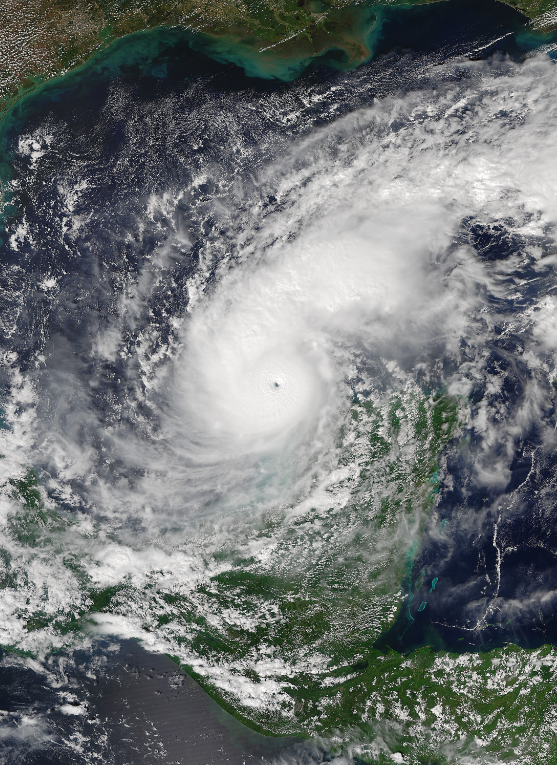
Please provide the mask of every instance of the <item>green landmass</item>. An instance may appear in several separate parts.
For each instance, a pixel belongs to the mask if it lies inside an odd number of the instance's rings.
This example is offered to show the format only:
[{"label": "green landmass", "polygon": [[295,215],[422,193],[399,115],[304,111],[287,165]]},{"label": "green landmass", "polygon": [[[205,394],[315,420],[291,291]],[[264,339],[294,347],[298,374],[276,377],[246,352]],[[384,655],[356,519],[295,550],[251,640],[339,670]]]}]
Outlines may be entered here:
[{"label": "green landmass", "polygon": [[[361,764],[402,762],[411,765],[454,765],[464,762],[557,763],[557,649],[547,646],[531,651],[509,645],[486,653],[449,654],[424,647],[408,655],[376,649],[376,640],[412,595],[408,572],[417,545],[400,536],[401,528],[412,528],[411,540],[420,538],[424,522],[434,509],[439,477],[438,455],[459,430],[463,403],[442,393],[426,394],[414,390],[390,394],[383,400],[354,401],[339,434],[340,465],[358,466],[352,482],[343,478],[354,497],[350,506],[319,513],[310,510],[287,524],[280,515],[261,517],[252,533],[254,539],[276,543],[274,559],[263,565],[233,545],[213,551],[207,574],[190,587],[175,582],[170,588],[154,569],[141,587],[128,577],[102,587],[91,581],[87,550],[99,548],[94,526],[80,527],[78,517],[50,505],[33,468],[3,486],[15,503],[0,554],[0,589],[20,600],[17,615],[27,637],[2,649],[33,656],[32,645],[60,648],[80,644],[101,617],[121,617],[155,639],[223,707],[252,729],[272,735],[319,736],[332,754],[351,754]],[[271,682],[277,687],[277,704],[245,704],[241,693],[254,697]],[[61,600],[56,583],[65,577],[72,601]],[[40,559],[56,579],[32,571]],[[399,584],[407,579],[408,597],[403,599]],[[239,694],[230,689],[239,682]]]},{"label": "green landmass", "polygon": [[[445,653],[426,646],[407,655],[376,648],[376,637],[392,623],[404,600],[399,590],[416,546],[403,547],[398,530],[414,523],[414,538],[419,539],[427,515],[435,510],[439,453],[458,431],[462,404],[445,394],[394,393],[383,401],[354,402],[339,436],[342,463],[359,465],[351,511],[303,514],[279,533],[283,519],[271,516],[262,519],[254,532],[255,538],[277,540],[275,563],[264,566],[230,546],[212,553],[220,571],[201,580],[194,588],[166,587],[155,570],[141,589],[128,578],[103,587],[95,585],[88,572],[87,549],[96,547],[94,527],[89,526],[82,543],[79,519],[50,505],[33,468],[3,486],[15,503],[0,551],[0,589],[14,597],[21,594],[18,615],[28,639],[1,648],[23,656],[33,656],[32,641],[57,648],[77,646],[94,626],[96,615],[120,616],[136,624],[196,679],[219,704],[252,729],[272,735],[319,736],[330,753],[352,755],[360,765],[399,762],[408,765],[459,765],[463,762],[557,765],[557,648],[546,646],[530,651],[509,644],[489,652]],[[219,676],[249,684],[240,688],[256,691],[272,681],[280,691],[277,705],[248,705],[202,667],[215,667]],[[41,560],[59,576],[65,570],[74,600],[63,602],[43,577],[33,578],[32,567]],[[384,493],[374,497],[362,490],[371,471]],[[412,444],[412,457],[402,458]],[[265,657],[274,665],[270,674]]]},{"label": "green landmass", "polygon": [[[401,606],[400,583],[406,581],[415,547],[405,550],[392,543],[402,518],[412,525],[417,539],[433,506],[437,484],[437,457],[458,426],[458,403],[445,396],[403,398],[395,395],[383,409],[370,402],[355,403],[350,413],[358,445],[364,438],[367,445],[360,462],[359,484],[373,471],[380,471],[390,489],[372,506],[368,496],[355,497],[351,513],[303,516],[283,539],[277,554],[286,568],[264,568],[232,549],[217,552],[224,569],[190,593],[162,588],[155,579],[140,592],[127,581],[100,588],[90,581],[81,553],[73,552],[72,518],[46,505],[34,470],[7,483],[5,489],[21,508],[9,521],[10,544],[0,550],[0,590],[29,592],[28,601],[18,614],[28,633],[48,633],[54,646],[71,645],[70,638],[88,633],[96,614],[143,615],[142,630],[157,633],[201,659],[257,686],[267,682],[254,660],[263,645],[283,661],[284,675],[277,671],[272,679],[284,688],[286,698],[273,710],[242,706],[240,700],[190,663],[180,662],[223,707],[254,729],[271,734],[321,735],[333,751],[354,754],[361,762],[418,765],[450,765],[466,761],[557,765],[557,649],[547,646],[530,652],[511,645],[486,653],[448,654],[425,647],[407,656],[391,651],[386,654],[373,647],[380,633],[389,627]],[[119,0],[4,0],[0,12],[0,119],[20,96],[80,65],[121,37],[142,30],[178,26],[211,38],[237,41],[260,53],[271,51],[282,58],[315,56],[333,46],[346,51],[348,65],[356,65],[371,55],[365,41],[378,3],[310,0]],[[46,587],[40,593],[25,572],[26,559],[13,551],[33,549],[35,558],[60,556],[67,576],[75,582],[75,603],[59,605]],[[548,27],[557,0],[507,0],[511,6]],[[414,459],[405,464],[391,448],[406,427],[415,446]],[[275,535],[282,518],[269,518],[258,531],[262,538]],[[326,538],[330,551],[316,562],[311,552],[314,542]],[[394,0],[386,5],[417,5],[431,0]],[[2,646],[24,656],[34,652],[16,646]],[[326,666],[311,665],[314,656],[327,657]],[[229,614],[217,623],[206,615]],[[369,551],[381,549],[373,561]],[[355,454],[346,454],[347,465]]]},{"label": "green landmass", "polygon": [[[337,644],[327,672],[300,671],[296,677],[284,677],[292,703],[282,714],[244,708],[191,667],[173,656],[222,706],[247,725],[263,733],[318,736],[332,754],[350,754],[359,764],[386,765],[394,761],[411,765],[459,765],[463,762],[550,765],[557,763],[557,649],[548,645],[531,651],[509,645],[487,652],[457,654],[433,651],[426,646],[408,655],[361,645],[355,654],[346,633],[328,637]],[[195,627],[194,650],[218,660],[244,658],[243,675],[257,685],[265,681],[250,664],[250,649],[259,641],[274,640],[288,652],[296,652],[302,644],[312,648],[326,635],[335,616],[334,600],[326,612],[312,601],[316,592],[300,588],[295,579],[250,573],[250,561],[235,560],[235,565],[201,589],[217,608],[244,601],[259,609],[263,600],[273,600],[287,618],[270,625],[271,639],[264,624],[252,631],[229,628],[221,635],[195,608],[195,604],[178,594],[156,590],[151,593],[150,616],[145,612],[147,630],[166,629],[178,621]],[[74,572],[83,592],[79,613],[52,612],[46,601],[44,611],[31,611],[25,628],[30,632],[52,630],[60,634],[81,633],[95,612],[125,611],[139,594],[126,584],[99,589],[91,587],[77,556],[67,555],[63,563]],[[12,534],[26,546],[49,551],[66,520],[56,513],[45,509],[36,475],[31,469],[25,476],[9,485],[22,510],[12,521]],[[5,548],[0,553],[3,575],[1,588],[9,591],[29,584],[18,580],[17,565]],[[1,648],[22,656],[34,656],[32,651],[6,645]],[[441,408],[452,412],[445,399]]]},{"label": "green landmass", "polygon": [[[346,52],[348,65],[356,65],[370,56],[366,38],[374,22],[373,8],[423,4],[433,0],[390,0],[384,3],[366,1],[355,3],[344,0],[207,0],[3,0],[0,7],[0,118],[21,95],[34,89],[39,84],[61,75],[83,63],[116,40],[134,32],[162,27],[181,27],[215,39],[224,38],[247,45],[254,53],[270,51],[281,58],[312,57],[334,46]],[[557,7],[556,0],[504,0],[528,17],[537,20]]]}]

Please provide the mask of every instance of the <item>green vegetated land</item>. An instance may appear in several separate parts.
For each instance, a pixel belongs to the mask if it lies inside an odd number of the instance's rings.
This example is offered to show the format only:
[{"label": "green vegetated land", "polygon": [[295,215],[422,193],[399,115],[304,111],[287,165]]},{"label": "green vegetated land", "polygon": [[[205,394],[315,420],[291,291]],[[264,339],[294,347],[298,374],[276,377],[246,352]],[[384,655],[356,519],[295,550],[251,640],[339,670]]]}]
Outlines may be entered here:
[{"label": "green vegetated land", "polygon": [[[330,751],[352,753],[362,762],[419,765],[455,765],[469,758],[471,762],[557,763],[557,649],[549,646],[527,651],[511,645],[486,653],[447,654],[425,647],[407,655],[373,648],[379,633],[391,624],[402,602],[399,587],[413,552],[401,554],[400,529],[413,524],[417,540],[428,512],[434,511],[438,479],[438,454],[459,429],[460,403],[444,395],[425,395],[408,390],[379,401],[354,402],[339,437],[341,461],[358,467],[353,486],[351,507],[319,514],[309,511],[281,529],[281,517],[264,517],[252,534],[259,540],[272,539],[276,546],[274,559],[264,565],[227,546],[213,554],[221,569],[194,585],[165,587],[155,570],[141,588],[128,578],[102,588],[94,585],[87,571],[87,555],[79,551],[79,522],[73,515],[48,508],[34,470],[3,486],[20,508],[11,516],[0,555],[0,587],[22,603],[17,614],[29,639],[3,649],[33,655],[32,640],[45,636],[55,647],[70,646],[93,626],[96,614],[135,620],[224,707],[249,726],[264,733],[321,736]],[[277,703],[243,705],[241,692],[253,699],[271,683],[277,687]],[[52,582],[34,567],[40,560],[58,572]],[[72,589],[72,603],[59,599],[65,575]],[[240,695],[214,677],[241,684]],[[376,492],[369,492],[368,474],[374,475]],[[97,544],[93,536],[86,544],[93,549]]]},{"label": "green vegetated land", "polygon": [[[354,653],[341,635],[326,678],[310,669],[287,678],[293,706],[287,727],[284,715],[274,713],[258,716],[236,705],[201,676],[196,677],[217,701],[251,727],[266,732],[320,735],[332,752],[352,753],[362,762],[381,763],[403,762],[412,765],[456,765],[464,761],[493,763],[512,762],[536,765],[557,764],[557,649],[547,646],[534,650],[524,650],[511,645],[487,653],[449,654],[425,647],[405,656],[393,651],[383,653],[367,645],[354,661]],[[250,650],[259,641],[270,641],[296,654],[301,645],[314,648],[316,639],[326,634],[334,613],[334,606],[325,610],[317,605],[314,592],[302,592],[295,581],[249,573],[245,562],[237,561],[235,566],[202,588],[216,606],[226,608],[228,599],[243,599],[258,607],[272,598],[285,620],[243,631],[229,626],[221,635],[184,596],[153,590],[145,624],[146,629],[165,629],[177,621],[197,627],[194,649],[209,656],[239,659],[245,676],[256,684],[265,682],[249,662]],[[64,564],[73,571],[84,592],[79,614],[53,613],[45,601],[45,611],[28,615],[27,630],[81,631],[94,613],[112,610],[126,612],[126,604],[137,601],[140,594],[124,584],[99,590],[91,587],[78,559],[65,555]],[[12,534],[20,542],[39,551],[48,549],[66,521],[44,509],[35,475],[32,470],[24,478],[11,482],[9,491],[22,503],[22,514],[12,519]],[[4,548],[0,553],[1,589],[29,588],[10,553]]]},{"label": "green vegetated land", "polygon": [[[432,0],[391,0],[382,4],[368,0],[357,3],[343,0],[193,0],[2,0],[0,11],[0,117],[19,96],[34,89],[38,84],[58,76],[77,66],[118,39],[136,31],[176,26],[216,38],[240,41],[255,52],[272,50],[282,58],[315,56],[333,46],[346,51],[348,65],[356,65],[370,56],[365,40],[374,22],[373,8],[423,4]],[[540,18],[556,7],[556,0],[504,0],[531,18]]]},{"label": "green vegetated land", "polygon": [[[350,413],[354,431],[344,451],[346,464],[358,461],[351,509],[304,516],[289,525],[277,544],[275,558],[264,566],[231,550],[219,551],[221,570],[193,590],[165,589],[155,574],[142,590],[125,580],[103,588],[92,585],[81,555],[71,551],[77,530],[71,517],[45,506],[34,471],[4,487],[22,508],[9,522],[10,543],[0,549],[0,589],[25,594],[18,616],[29,635],[47,632],[55,646],[69,644],[68,637],[85,633],[97,614],[115,613],[133,619],[142,614],[142,629],[160,635],[172,654],[172,645],[256,689],[275,682],[284,694],[274,708],[242,706],[241,700],[206,673],[178,658],[215,699],[251,727],[271,734],[322,735],[333,750],[350,751],[362,761],[438,765],[462,762],[467,755],[477,762],[557,763],[557,650],[549,646],[531,652],[510,646],[485,653],[454,655],[423,648],[406,657],[393,651],[385,654],[373,648],[379,634],[391,624],[401,604],[399,587],[413,558],[396,534],[405,523],[418,540],[437,488],[437,457],[458,426],[458,404],[444,396],[394,395],[384,406],[370,401],[354,404]],[[333,45],[344,50],[354,65],[369,56],[365,37],[373,21],[372,4],[314,0],[169,0],[161,3],[142,0],[3,0],[0,17],[0,117],[19,96],[75,67],[119,38],[136,31],[177,25],[217,38],[226,36],[249,44],[255,52],[271,48],[284,57],[317,55]],[[33,562],[59,557],[68,578],[75,585],[72,604],[57,601],[57,594],[37,585],[27,567],[29,549],[33,550]],[[507,0],[529,18],[540,18],[557,6],[554,0]],[[255,532],[261,540],[276,538],[282,517],[268,517]],[[361,488],[372,474],[387,490],[373,498]],[[413,443],[412,460],[404,459],[394,446]],[[33,653],[19,645],[3,646],[8,650]],[[414,0],[387,5],[415,5]],[[219,621],[207,616],[225,614]]]}]

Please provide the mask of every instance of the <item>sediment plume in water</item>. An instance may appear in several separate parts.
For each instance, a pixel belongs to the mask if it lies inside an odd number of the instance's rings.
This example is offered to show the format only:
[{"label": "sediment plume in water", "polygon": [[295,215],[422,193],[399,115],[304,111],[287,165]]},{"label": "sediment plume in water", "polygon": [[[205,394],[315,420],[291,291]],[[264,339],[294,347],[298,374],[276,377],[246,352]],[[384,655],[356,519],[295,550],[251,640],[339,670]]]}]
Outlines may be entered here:
[{"label": "sediment plume in water", "polygon": [[[171,654],[251,721],[275,733],[315,732],[332,710],[298,706],[295,695],[311,675],[321,690],[333,686],[340,667],[356,667],[404,605],[401,583],[426,527],[461,476],[460,529],[472,537],[506,521],[501,495],[511,493],[517,443],[536,431],[536,455],[542,462],[555,446],[551,402],[557,338],[553,315],[557,79],[553,62],[540,56],[518,66],[504,59],[423,68],[414,88],[372,100],[363,74],[266,93],[254,89],[241,94],[217,92],[201,76],[183,88],[143,94],[115,81],[103,94],[99,120],[87,130],[72,109],[36,117],[14,145],[13,195],[27,193],[25,209],[6,228],[2,270],[4,359],[3,516],[9,597],[3,599],[2,642],[33,653],[89,643],[91,632],[140,639],[149,650]],[[497,588],[470,604],[464,621],[449,626],[468,630],[495,618],[493,604],[508,616],[518,607]],[[438,573],[435,595],[450,605],[459,588],[442,586],[451,577]],[[443,554],[447,573],[460,540],[445,531]],[[514,377],[490,353],[512,335],[521,341],[500,350]],[[479,486],[485,499],[481,511],[467,500]],[[461,461],[458,476],[450,471],[457,451]],[[410,616],[429,613],[416,601]],[[511,512],[528,513],[519,501]],[[532,597],[548,596],[541,585]]]}]

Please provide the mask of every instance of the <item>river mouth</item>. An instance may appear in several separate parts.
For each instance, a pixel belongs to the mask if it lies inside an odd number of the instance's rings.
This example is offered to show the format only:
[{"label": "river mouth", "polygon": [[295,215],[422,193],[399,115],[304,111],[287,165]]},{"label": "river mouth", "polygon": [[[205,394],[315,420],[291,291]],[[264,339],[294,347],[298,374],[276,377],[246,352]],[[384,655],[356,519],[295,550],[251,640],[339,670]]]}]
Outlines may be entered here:
[{"label": "river mouth", "polygon": [[[250,77],[240,68],[193,52],[188,38],[166,30],[148,55],[135,37],[89,66],[21,101],[5,121],[13,212],[5,228],[2,265],[3,457],[2,640],[6,672],[42,672],[67,727],[85,717],[87,685],[63,679],[56,651],[94,667],[104,652],[129,653],[132,637],[153,654],[172,654],[196,681],[249,726],[281,738],[325,736],[328,751],[358,758],[370,745],[379,756],[403,755],[384,731],[385,696],[377,696],[383,666],[401,687],[405,650],[425,645],[463,652],[462,668],[473,650],[515,643],[529,647],[552,640],[554,380],[554,62],[542,52],[521,62],[499,53],[478,61],[459,55],[498,44],[472,39],[441,49],[438,37],[425,52],[392,51],[351,72],[317,65],[292,82]],[[144,709],[146,674],[110,708],[137,704],[140,729],[175,713]],[[30,696],[21,706],[37,723],[29,737],[39,753],[50,735],[49,707],[34,713]],[[211,728],[205,739],[231,742],[230,759],[239,756],[233,735]],[[385,657],[377,642],[395,624],[398,642]],[[244,750],[266,758],[288,756],[260,742]],[[416,661],[437,667],[435,654],[416,652]],[[105,735],[118,737],[105,710]],[[292,757],[322,757],[308,748]],[[72,743],[65,727],[61,747]]]}]

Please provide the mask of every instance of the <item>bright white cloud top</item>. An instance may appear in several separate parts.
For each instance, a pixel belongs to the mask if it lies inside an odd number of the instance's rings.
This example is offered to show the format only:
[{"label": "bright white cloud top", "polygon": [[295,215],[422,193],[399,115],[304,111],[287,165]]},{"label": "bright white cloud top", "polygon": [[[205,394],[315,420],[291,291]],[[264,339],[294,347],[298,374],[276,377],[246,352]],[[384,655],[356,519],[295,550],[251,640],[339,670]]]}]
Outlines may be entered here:
[{"label": "bright white cloud top", "polygon": [[[144,113],[115,85],[104,114],[116,124],[127,107],[126,142],[116,153],[125,190],[107,200],[93,191],[100,182],[92,169],[65,165],[54,185],[49,233],[42,230],[30,211],[11,224],[9,245],[13,291],[3,330],[16,323],[5,354],[9,380],[4,403],[2,516],[10,570],[27,573],[2,594],[1,642],[39,653],[54,645],[85,644],[96,634],[137,637],[152,650],[175,655],[246,714],[284,731],[297,728],[295,687],[309,676],[322,688],[335,687],[338,668],[355,664],[405,604],[401,590],[405,563],[415,555],[424,530],[442,547],[445,562],[463,542],[438,532],[439,482],[449,491],[457,483],[448,463],[459,454],[467,470],[463,497],[481,488],[487,498],[481,509],[461,503],[460,529],[472,535],[494,514],[498,581],[462,607],[458,629],[476,631],[500,614],[513,619],[550,596],[543,587],[519,604],[499,587],[508,546],[499,548],[505,514],[524,512],[523,497],[511,486],[516,447],[537,432],[530,473],[555,449],[555,430],[550,409],[557,348],[554,285],[557,190],[557,75],[554,63],[538,56],[517,67],[507,62],[466,62],[466,77],[455,63],[427,71],[415,88],[367,103],[365,74],[347,76],[337,100],[357,101],[344,116],[313,127],[307,107],[278,92],[266,113],[253,118],[253,136],[241,132],[247,106],[222,98],[229,139],[225,149],[197,151],[191,137],[204,125],[216,146],[224,125],[209,125],[215,96],[201,86],[196,120],[171,98],[161,98]],[[74,144],[66,124],[46,121],[20,140],[17,159],[31,186],[40,182],[51,152]],[[143,191],[133,175],[142,134],[172,116],[176,126]],[[490,354],[507,337],[522,342],[520,353],[503,349],[502,357],[516,372],[512,395]],[[22,510],[23,483],[31,466],[39,477],[38,500]],[[94,610],[86,631],[63,632],[59,621]],[[293,621],[284,603],[302,602],[315,626]],[[327,712],[324,703],[304,724],[314,732]],[[329,95],[324,84],[297,95],[318,101]],[[36,255],[50,246],[64,253],[65,262]],[[173,163],[169,179],[155,178],[165,160]],[[40,612],[41,629],[27,627]],[[36,208],[46,201],[35,191]]]}]

